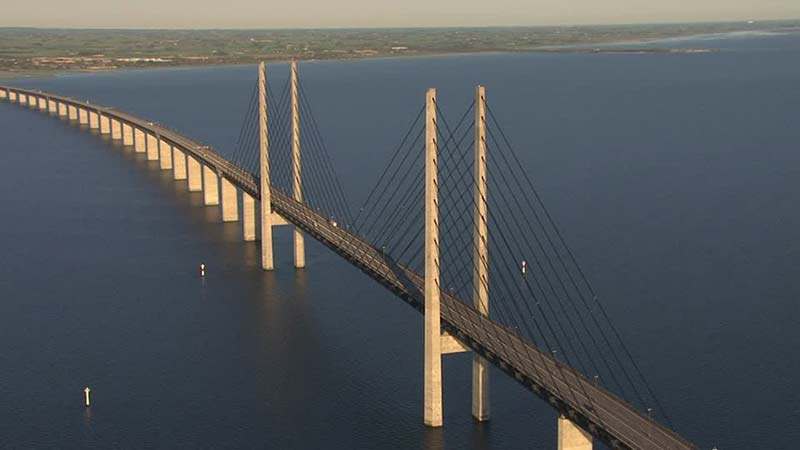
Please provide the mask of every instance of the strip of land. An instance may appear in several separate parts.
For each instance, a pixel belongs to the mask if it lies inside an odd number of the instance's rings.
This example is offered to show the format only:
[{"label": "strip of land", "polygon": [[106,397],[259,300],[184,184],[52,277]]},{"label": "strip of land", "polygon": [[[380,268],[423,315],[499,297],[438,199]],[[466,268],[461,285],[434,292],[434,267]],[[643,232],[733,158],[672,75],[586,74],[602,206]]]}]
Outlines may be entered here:
[{"label": "strip of land", "polygon": [[642,52],[703,52],[711,49],[671,49],[657,45],[633,48],[607,47],[592,47],[605,44],[637,42],[695,35],[747,31],[800,31],[800,20],[787,21],[593,26],[464,28],[249,30],[136,30],[0,28],[0,76],[38,76],[49,73],[75,71],[103,71],[144,68],[251,64],[260,61],[284,61],[294,57],[304,60],[336,59],[340,60],[395,56],[498,52],[541,51]]}]

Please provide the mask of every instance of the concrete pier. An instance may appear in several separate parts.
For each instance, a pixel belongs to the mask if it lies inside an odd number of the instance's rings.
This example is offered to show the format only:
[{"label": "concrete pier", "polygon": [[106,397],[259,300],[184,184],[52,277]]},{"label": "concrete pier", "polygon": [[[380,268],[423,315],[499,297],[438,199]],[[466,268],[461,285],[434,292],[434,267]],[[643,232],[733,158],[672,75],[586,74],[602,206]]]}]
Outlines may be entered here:
[{"label": "concrete pier", "polygon": [[21,94],[21,93],[17,95],[17,100],[20,105],[26,105],[27,103],[27,95],[25,94]]},{"label": "concrete pier", "polygon": [[134,145],[135,153],[146,153],[146,148],[145,132],[138,128],[134,128]]},{"label": "concrete pier", "polygon": [[177,147],[173,147],[173,176],[174,180],[184,180],[187,178],[186,159],[186,155]]},{"label": "concrete pier", "polygon": [[99,113],[96,111],[91,111],[89,117],[89,125],[90,129],[98,129],[99,127]]},{"label": "concrete pier", "polygon": [[242,209],[243,237],[244,241],[255,241],[256,237],[256,223],[255,202],[254,198],[245,192],[242,192]]},{"label": "concrete pier", "polygon": [[[293,185],[293,194],[294,200],[302,203],[302,186],[301,182],[302,178],[301,161],[299,99],[299,89],[296,60],[293,59],[291,63],[291,101],[292,123],[292,163]],[[305,268],[305,253],[304,238],[301,231],[298,227],[294,227],[294,263],[296,268]]]},{"label": "concrete pier", "polygon": [[7,89],[3,88],[1,89],[0,90],[0,99],[7,99],[9,91]]},{"label": "concrete pier", "polygon": [[44,97],[39,97],[38,102],[38,107],[40,111],[47,111],[49,107],[49,99]]},{"label": "concrete pier", "polygon": [[558,419],[557,450],[592,450],[592,436],[587,432],[562,415]]},{"label": "concrete pier", "polygon": [[219,182],[217,174],[208,166],[203,165],[203,180],[204,202],[205,206],[210,206],[219,205]]},{"label": "concrete pier", "polygon": [[133,128],[131,125],[123,123],[122,128],[122,137],[123,145],[128,146],[133,145]]},{"label": "concrete pier", "polygon": [[146,133],[147,161],[154,161],[159,159],[159,155],[158,140],[155,135],[150,133]]},{"label": "concrete pier", "polygon": [[121,123],[118,119],[110,118],[111,124],[111,136],[113,140],[120,140],[122,137]]},{"label": "concrete pier", "polygon": [[18,100],[18,95],[16,92],[10,91],[9,94],[9,101],[12,102],[17,102]]},{"label": "concrete pier", "polygon": [[106,115],[102,114],[100,114],[100,133],[103,134],[110,134],[111,126],[110,118]]},{"label": "concrete pier", "polygon": [[58,114],[58,104],[55,100],[49,99],[48,100],[48,111],[51,113]]},{"label": "concrete pier", "polygon": [[[476,310],[484,316],[489,316],[489,291],[488,240],[486,138],[486,130],[485,109],[486,103],[484,87],[479,85],[476,89],[475,118],[474,186],[473,237],[473,304]],[[473,357],[472,378],[472,413],[474,418],[479,421],[489,420],[489,366],[487,361],[476,353]]]},{"label": "concrete pier", "polygon": [[[261,196],[260,213],[261,235],[262,239],[261,252],[262,270],[274,270],[272,227],[271,192],[268,129],[268,114],[265,66],[262,61],[259,65],[258,80],[259,104],[259,142],[260,164],[260,192]],[[245,231],[245,241],[249,238],[246,230]],[[247,207],[244,214],[248,214]],[[248,223],[245,219],[245,228]]]},{"label": "concrete pier", "polygon": [[198,192],[202,190],[202,181],[201,166],[200,162],[191,155],[187,155],[188,169],[188,188],[190,192]]},{"label": "concrete pier", "polygon": [[73,105],[68,105],[68,116],[70,121],[77,121],[78,119],[78,112],[77,108]]},{"label": "concrete pier", "polygon": [[239,220],[238,213],[238,200],[237,189],[234,184],[224,177],[221,177],[222,213],[222,218],[224,222],[231,222]]},{"label": "concrete pier", "polygon": [[172,169],[173,165],[172,150],[171,145],[166,141],[160,138],[159,138],[158,142],[159,148],[159,153],[160,169],[164,170],[168,170]]},{"label": "concrete pier", "polygon": [[424,412],[424,425],[431,427],[439,427],[443,424],[442,401],[441,342],[439,242],[438,229],[438,176],[436,112],[436,89],[428,89],[426,96],[425,171],[425,203],[424,270],[425,274],[424,287]]},{"label": "concrete pier", "polygon": [[78,108],[78,120],[80,124],[83,124],[88,125],[88,120],[89,122],[88,115],[88,111],[84,108]]}]

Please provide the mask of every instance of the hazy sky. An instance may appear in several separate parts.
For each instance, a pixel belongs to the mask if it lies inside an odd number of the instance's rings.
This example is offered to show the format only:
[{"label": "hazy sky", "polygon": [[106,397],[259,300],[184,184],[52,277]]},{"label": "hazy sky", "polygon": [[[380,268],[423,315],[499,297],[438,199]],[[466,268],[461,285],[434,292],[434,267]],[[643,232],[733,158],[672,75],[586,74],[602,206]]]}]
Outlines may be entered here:
[{"label": "hazy sky", "polygon": [[683,21],[713,21],[759,19],[800,18],[800,0],[389,0],[92,0],[0,0],[0,26],[166,28],[244,28],[454,26],[583,24]]}]

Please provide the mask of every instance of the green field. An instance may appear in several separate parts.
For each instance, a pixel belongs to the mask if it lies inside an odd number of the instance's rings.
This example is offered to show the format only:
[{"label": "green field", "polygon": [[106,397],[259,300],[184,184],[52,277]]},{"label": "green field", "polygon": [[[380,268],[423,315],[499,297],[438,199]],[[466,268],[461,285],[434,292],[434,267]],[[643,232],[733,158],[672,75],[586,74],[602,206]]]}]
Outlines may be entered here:
[{"label": "green field", "polygon": [[[532,51],[588,51],[592,45],[736,31],[771,31],[800,29],[800,21],[790,21],[600,26],[469,28],[251,30],[99,30],[11,28],[0,28],[0,72],[17,75],[64,71],[90,71],[183,66],[249,64],[263,60],[270,61],[285,60],[295,57],[306,60],[333,59],[350,59],[374,57],[460,53]],[[656,46],[648,51],[660,51]]]}]

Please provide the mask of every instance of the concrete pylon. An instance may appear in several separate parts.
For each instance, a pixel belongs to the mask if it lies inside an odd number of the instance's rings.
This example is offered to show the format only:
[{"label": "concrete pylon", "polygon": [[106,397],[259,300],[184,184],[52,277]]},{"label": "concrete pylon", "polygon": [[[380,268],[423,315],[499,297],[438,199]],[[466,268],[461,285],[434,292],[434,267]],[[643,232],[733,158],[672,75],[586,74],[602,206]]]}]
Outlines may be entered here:
[{"label": "concrete pylon", "polygon": [[122,123],[122,140],[124,146],[129,146],[133,145],[134,141],[134,128],[129,124]]},{"label": "concrete pylon", "polygon": [[92,129],[98,129],[99,127],[99,113],[96,111],[92,111],[90,112],[89,121],[89,128]]},{"label": "concrete pylon", "polygon": [[134,149],[135,153],[145,153],[147,148],[146,141],[145,132],[138,128],[134,128]]},{"label": "concrete pylon", "polygon": [[38,103],[38,107],[40,111],[46,111],[48,110],[49,98],[43,97],[39,97]]},{"label": "concrete pylon", "polygon": [[[259,107],[259,142],[260,164],[260,187],[261,203],[260,212],[261,234],[261,252],[262,270],[274,270],[272,227],[271,192],[268,129],[268,111],[265,66],[262,61],[259,65],[258,79]],[[249,236],[247,230],[245,230],[245,241]],[[245,204],[245,214],[249,214],[247,206]],[[245,220],[245,228],[247,225],[247,220]]]},{"label": "concrete pylon", "polygon": [[103,134],[110,134],[110,118],[106,115],[101,113],[100,116],[100,133]]},{"label": "concrete pylon", "polygon": [[[293,185],[293,196],[295,201],[302,202],[302,186],[301,182],[302,178],[301,162],[300,129],[299,104],[299,89],[296,59],[292,59],[291,66],[291,102],[292,124],[292,163]],[[305,253],[304,238],[301,231],[298,227],[294,227],[294,263],[296,268],[305,268]]]},{"label": "concrete pylon", "polygon": [[173,168],[173,162],[171,145],[166,141],[159,137],[158,139],[159,153],[160,169],[165,170],[169,170]]},{"label": "concrete pylon", "polygon": [[224,177],[221,177],[221,191],[222,201],[221,205],[222,209],[222,220],[225,222],[231,222],[238,221],[239,218],[238,213],[238,199],[237,190],[234,184]]},{"label": "concrete pylon", "polygon": [[68,105],[68,116],[70,121],[77,121],[78,119],[78,109],[73,105]]},{"label": "concrete pylon", "polygon": [[199,161],[194,157],[190,155],[187,155],[188,183],[188,190],[191,192],[198,192],[202,190],[202,184],[201,165]]},{"label": "concrete pylon", "polygon": [[113,140],[119,140],[122,138],[121,127],[121,123],[119,120],[111,118],[110,120],[111,122],[111,136]]},{"label": "concrete pylon", "polygon": [[593,446],[591,433],[590,434],[568,419],[561,415],[558,420],[557,450],[592,450]]},{"label": "concrete pylon", "polygon": [[426,96],[425,166],[425,205],[424,270],[425,274],[424,289],[424,424],[430,427],[439,427],[443,425],[442,398],[440,297],[440,270],[438,222],[438,177],[437,144],[436,89],[428,89]]},{"label": "concrete pylon", "polygon": [[[489,316],[488,259],[487,188],[487,169],[486,148],[485,91],[484,87],[479,85],[476,89],[475,118],[474,190],[473,285],[473,303],[476,310],[484,316]],[[472,414],[475,419],[480,421],[489,420],[489,366],[487,361],[478,354],[474,354],[472,372]]]},{"label": "concrete pylon", "polygon": [[243,241],[255,241],[256,235],[255,201],[253,197],[246,192],[242,192],[242,212],[243,234]]},{"label": "concrete pylon", "polygon": [[146,133],[146,139],[147,155],[146,159],[149,161],[154,161],[159,160],[159,156],[158,139],[155,135],[150,133]]},{"label": "concrete pylon", "polygon": [[185,180],[187,177],[186,159],[186,155],[177,146],[173,146],[173,180]]},{"label": "concrete pylon", "polygon": [[84,108],[78,108],[78,120],[80,124],[88,124],[89,119],[88,118],[88,110]]},{"label": "concrete pylon", "polygon": [[204,164],[203,169],[203,180],[204,202],[205,206],[214,206],[219,205],[219,183],[218,176],[212,168]]}]

